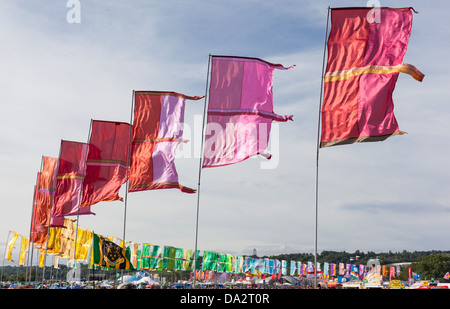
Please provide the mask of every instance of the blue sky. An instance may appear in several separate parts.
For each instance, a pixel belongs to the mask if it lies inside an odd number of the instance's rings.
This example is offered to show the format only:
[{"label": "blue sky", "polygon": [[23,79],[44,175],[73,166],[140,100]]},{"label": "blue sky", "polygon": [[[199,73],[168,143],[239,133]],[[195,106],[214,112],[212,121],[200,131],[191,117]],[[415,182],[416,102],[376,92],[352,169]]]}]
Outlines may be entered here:
[{"label": "blue sky", "polygon": [[[205,94],[209,54],[256,57],[296,68],[286,71],[276,71],[274,75],[274,111],[279,114],[294,114],[294,121],[275,125],[271,138],[275,168],[262,169],[263,158],[254,158],[232,166],[203,170],[201,183],[198,248],[237,255],[250,254],[255,248],[259,255],[314,251],[316,145],[323,47],[328,6],[367,6],[367,1],[115,1],[81,0],[81,23],[68,23],[66,1],[47,1],[3,0],[0,5],[0,80],[3,88],[0,94],[1,189],[0,244],[2,249],[10,229],[26,236],[29,232],[33,191],[42,156],[58,157],[60,139],[87,142],[90,119],[130,121],[132,90],[167,90],[200,96]],[[319,217],[318,250],[355,251],[393,251],[448,250],[450,206],[449,179],[449,82],[447,57],[450,31],[445,23],[449,6],[446,1],[417,1],[412,5],[420,14],[414,14],[413,29],[404,61],[414,65],[426,75],[422,84],[404,74],[400,76],[394,94],[395,114],[401,129],[409,134],[391,138],[383,142],[349,145],[320,149],[319,164]],[[188,195],[175,190],[160,190],[128,194],[125,240],[194,249],[197,195]],[[198,179],[198,150],[201,138],[198,117],[202,115],[204,99],[186,103],[185,134],[191,140],[176,161],[181,184],[196,188]],[[96,215],[80,217],[79,226],[104,235],[123,237],[124,202],[104,202],[92,207]],[[410,1],[380,1],[382,6],[399,7],[411,6]]]}]

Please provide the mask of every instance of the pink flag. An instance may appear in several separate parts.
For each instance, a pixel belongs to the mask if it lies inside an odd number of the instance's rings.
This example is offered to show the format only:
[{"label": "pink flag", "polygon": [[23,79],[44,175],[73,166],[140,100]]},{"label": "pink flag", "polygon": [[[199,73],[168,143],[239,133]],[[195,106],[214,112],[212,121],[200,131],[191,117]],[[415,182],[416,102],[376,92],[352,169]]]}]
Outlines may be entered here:
[{"label": "pink flag", "polygon": [[394,114],[394,107],[392,96],[398,76],[400,72],[407,73],[417,80],[422,82],[424,75],[413,66],[403,62],[403,58],[406,52],[412,25],[412,13],[410,8],[337,8],[331,10],[331,28],[328,40],[328,61],[324,82],[324,98],[322,112],[322,122],[321,147],[352,143],[357,142],[381,141],[391,136],[405,133],[400,130]]},{"label": "pink flag", "polygon": [[102,201],[106,201],[123,200],[119,196],[119,190],[123,183],[125,183],[127,178],[128,153],[130,134],[130,127],[129,123],[106,121],[93,120],[92,124],[87,161],[85,177],[83,183],[83,194],[82,207],[95,204]]},{"label": "pink flag", "polygon": [[257,154],[270,158],[270,154],[265,153],[269,139],[272,120],[284,122],[292,120],[292,116],[281,116],[273,113],[273,105],[272,82],[274,69],[290,69],[278,64],[273,64],[257,58],[250,58],[223,56],[212,56],[211,79],[209,93],[209,101],[205,139],[205,147],[203,157],[203,167],[217,167],[237,163]]},{"label": "pink flag", "polygon": [[73,216],[78,214],[82,215],[87,214],[93,214],[88,206],[80,208],[82,184],[84,173],[87,151],[87,144],[62,140],[60,150],[60,154],[58,162],[58,166],[53,208],[52,215],[52,226],[63,226],[64,216]]},{"label": "pink flag", "polygon": [[147,91],[135,91],[135,99],[133,129],[133,133],[131,145],[131,154],[129,184],[129,192],[148,190],[172,188],[179,188],[182,192],[191,193],[197,192],[195,190],[181,185],[178,179],[178,174],[175,167],[175,155],[176,149],[180,142],[185,142],[182,138],[183,133],[184,109],[186,99],[197,100],[202,97],[193,97],[171,92]]}]

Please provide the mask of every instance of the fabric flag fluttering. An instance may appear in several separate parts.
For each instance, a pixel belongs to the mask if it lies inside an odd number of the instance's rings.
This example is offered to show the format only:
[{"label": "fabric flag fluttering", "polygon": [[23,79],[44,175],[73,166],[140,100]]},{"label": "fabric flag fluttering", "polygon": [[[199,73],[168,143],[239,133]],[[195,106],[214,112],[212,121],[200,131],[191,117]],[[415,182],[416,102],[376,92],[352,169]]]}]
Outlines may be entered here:
[{"label": "fabric flag fluttering", "polygon": [[93,214],[90,210],[90,206],[81,207],[82,192],[82,186],[85,169],[85,165],[87,152],[87,143],[74,142],[62,140],[61,143],[55,192],[52,214],[51,226],[64,226],[64,216],[71,216]]},{"label": "fabric flag fluttering", "polygon": [[29,237],[22,236],[21,245],[21,247],[19,259],[19,265],[25,265],[27,253],[28,253],[29,245]]},{"label": "fabric flag fluttering", "polygon": [[12,251],[15,247],[14,246],[17,240],[20,235],[17,233],[13,231],[9,231],[8,238],[6,244],[7,250],[5,250],[5,255],[4,260],[14,262],[12,259]]},{"label": "fabric flag fluttering", "polygon": [[83,183],[83,198],[81,206],[83,207],[92,205],[102,201],[108,201],[123,200],[119,195],[119,188],[126,182],[127,178],[128,153],[130,134],[130,126],[128,123],[107,121],[92,120],[91,132],[87,157],[85,177]]},{"label": "fabric flag fluttering", "polygon": [[93,240],[93,264],[98,266],[112,268],[117,269],[134,270],[134,269],[130,261],[130,250],[121,247],[115,243],[104,237],[100,235],[94,233],[92,234]]},{"label": "fabric flag fluttering", "polygon": [[34,204],[33,218],[32,222],[30,243],[42,244],[46,242],[47,239],[48,229],[50,222],[50,214],[53,201],[53,197],[55,190],[55,181],[58,159],[44,156],[42,159],[42,167],[41,171],[38,175],[35,203]]},{"label": "fabric flag fluttering", "polygon": [[147,91],[136,91],[134,103],[134,116],[132,128],[131,153],[129,184],[129,192],[159,189],[173,188],[177,188],[186,193],[195,193],[195,190],[181,185],[178,178],[178,174],[175,167],[175,153],[178,145],[182,142],[187,142],[181,138],[183,134],[185,99],[194,100],[200,99],[203,97],[189,96],[173,92]]},{"label": "fabric flag fluttering", "polygon": [[205,136],[205,145],[203,157],[203,168],[223,166],[240,162],[259,154],[269,159],[271,155],[266,153],[269,139],[272,121],[284,122],[291,120],[293,116],[281,116],[274,113],[273,108],[273,94],[272,90],[274,69],[288,70],[294,66],[286,68],[280,64],[273,64],[257,58],[253,58],[226,56],[212,56],[210,85]]},{"label": "fabric flag fluttering", "polygon": [[425,76],[415,67],[403,62],[411,32],[412,22],[412,8],[362,8],[337,8],[331,9],[331,27],[328,39],[328,58],[324,82],[324,91],[322,111],[322,130],[320,147],[325,147],[358,142],[381,141],[391,136],[405,134],[399,128],[397,121],[394,115],[394,106],[392,96],[399,73],[407,73],[420,82]]}]

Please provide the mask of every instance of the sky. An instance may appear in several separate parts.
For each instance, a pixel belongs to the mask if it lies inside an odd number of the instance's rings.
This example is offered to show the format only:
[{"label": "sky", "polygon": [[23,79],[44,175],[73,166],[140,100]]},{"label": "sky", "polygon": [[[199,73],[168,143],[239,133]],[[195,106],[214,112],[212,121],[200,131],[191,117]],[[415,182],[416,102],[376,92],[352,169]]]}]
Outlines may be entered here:
[{"label": "sky", "polygon": [[[345,145],[320,149],[317,162],[317,145],[322,66],[328,7],[371,6],[373,2],[392,7],[410,7],[411,1],[329,1],[183,0],[153,1],[81,0],[72,7],[72,1],[22,0],[3,0],[0,4],[0,107],[0,153],[1,175],[0,248],[4,249],[9,230],[29,236],[34,186],[43,156],[58,157],[61,140],[87,142],[91,119],[130,122],[133,90],[173,91],[194,96],[202,96],[206,94],[209,54],[254,57],[296,68],[285,71],[275,70],[273,85],[275,114],[294,115],[294,121],[273,124],[268,150],[273,156],[270,162],[259,156],[230,166],[201,170],[200,194],[187,194],[175,189],[136,192],[127,194],[127,202],[102,202],[91,207],[95,215],[80,216],[77,226],[103,235],[114,236],[134,242],[193,249],[196,243],[199,250],[250,256],[255,249],[258,256],[291,253],[314,253],[316,220],[316,171],[318,171],[318,200],[317,251],[368,252],[449,250],[450,219],[449,106],[450,64],[446,61],[449,45],[450,30],[445,22],[450,4],[446,1],[414,0],[413,28],[404,62],[412,64],[426,75],[422,83],[405,74],[400,74],[393,96],[397,121],[406,135],[393,137],[381,142]],[[205,100],[186,101],[184,135],[190,142],[178,149],[176,165],[181,185],[198,189],[201,138],[201,121]],[[197,234],[197,200],[199,205]],[[73,9],[79,7],[79,16]]]}]

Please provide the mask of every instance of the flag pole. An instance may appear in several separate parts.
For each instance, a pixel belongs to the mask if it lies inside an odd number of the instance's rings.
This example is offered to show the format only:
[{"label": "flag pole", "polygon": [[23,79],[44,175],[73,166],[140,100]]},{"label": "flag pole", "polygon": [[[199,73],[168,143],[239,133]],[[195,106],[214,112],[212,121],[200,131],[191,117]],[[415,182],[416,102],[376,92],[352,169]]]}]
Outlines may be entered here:
[{"label": "flag pole", "polygon": [[199,208],[200,192],[201,175],[203,160],[203,155],[204,133],[206,120],[206,116],[208,101],[208,95],[209,75],[211,59],[211,54],[209,54],[208,60],[207,77],[206,82],[205,97],[205,101],[202,122],[203,120],[202,127],[202,132],[201,143],[199,163],[198,183],[197,192],[197,198],[196,219],[195,240],[193,266],[193,287],[196,288],[196,263],[197,261],[198,235]]},{"label": "flag pole", "polygon": [[3,282],[4,267],[4,263],[8,247],[8,242],[10,233],[14,231],[9,230],[8,235],[6,239],[4,251],[2,262],[2,270],[0,278],[0,281]]},{"label": "flag pole", "polygon": [[[129,186],[129,170],[131,166],[131,146],[132,140],[131,142],[132,134],[132,124],[134,111],[135,97],[135,90],[133,90],[132,93],[132,101],[130,117],[129,139],[128,150],[127,158],[126,179],[126,185],[124,203],[124,212],[123,233],[123,249],[126,250],[125,238],[126,230],[126,222],[127,206],[127,202]],[[123,275],[122,276],[122,283],[123,281]],[[123,274],[123,270],[122,269],[122,274]]]},{"label": "flag pole", "polygon": [[327,14],[327,18],[325,36],[323,52],[322,70],[321,79],[321,86],[320,90],[318,123],[317,142],[316,165],[316,172],[315,195],[315,221],[314,256],[314,289],[317,289],[317,255],[318,221],[318,188],[319,166],[319,158],[320,140],[321,118],[322,98],[324,78],[325,61],[326,53],[326,47],[328,32],[328,28],[330,11],[330,7],[328,7]]},{"label": "flag pole", "polygon": [[[47,254],[48,247],[50,232],[51,224],[53,208],[54,204],[54,198],[56,190],[57,175],[59,166],[59,155],[58,157],[55,165],[55,169],[53,171],[53,192],[51,196],[51,204],[49,216],[48,220],[47,233],[46,240],[45,253],[45,257]],[[44,266],[45,268],[45,264],[44,262]]]},{"label": "flag pole", "polygon": [[[38,195],[39,182],[40,176],[39,178],[39,173],[38,171],[36,179],[36,183],[33,196],[32,209],[31,215],[30,232],[30,245],[31,243],[31,239],[33,225],[36,215],[35,217],[36,206],[35,208],[37,193]],[[26,282],[28,282],[28,264],[32,265],[32,262],[33,246],[27,256],[26,278]],[[42,171],[42,157],[41,160],[41,166],[40,171]],[[30,272],[30,281],[31,279],[31,270]]]},{"label": "flag pole", "polygon": [[[80,210],[82,206],[83,194],[83,186],[87,168],[87,159],[89,148],[91,134],[92,128],[93,119],[91,119],[87,142],[84,156],[83,173],[82,177],[81,178],[81,183],[79,195],[79,204],[77,212],[77,220],[74,243],[74,251],[73,255],[74,263],[74,269],[76,266],[76,258],[77,242],[80,211]],[[44,258],[44,266],[45,264],[45,256]]]}]

